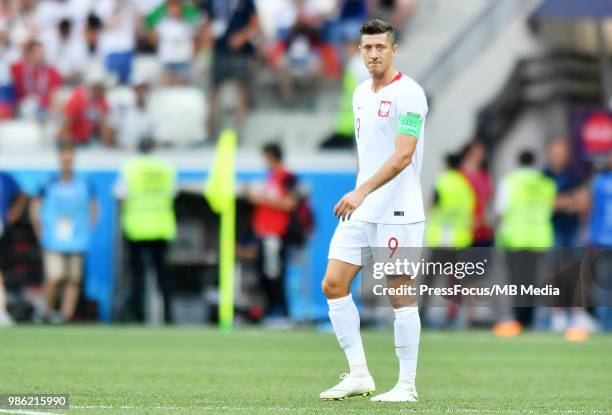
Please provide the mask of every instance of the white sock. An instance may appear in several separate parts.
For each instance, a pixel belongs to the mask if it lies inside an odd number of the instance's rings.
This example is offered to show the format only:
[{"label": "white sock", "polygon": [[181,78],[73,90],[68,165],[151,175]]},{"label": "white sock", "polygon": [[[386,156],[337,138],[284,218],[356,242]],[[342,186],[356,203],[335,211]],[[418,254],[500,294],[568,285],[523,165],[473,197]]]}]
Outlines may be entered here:
[{"label": "white sock", "polygon": [[348,296],[336,299],[327,300],[329,307],[329,316],[339,343],[346,355],[349,365],[351,374],[362,376],[369,376],[365,355],[360,334],[360,322],[359,313],[350,293]]},{"label": "white sock", "polygon": [[405,307],[394,309],[395,314],[394,331],[396,356],[398,357],[400,369],[400,380],[404,378],[412,378],[416,375],[419,343],[421,326],[417,305],[413,306]]}]

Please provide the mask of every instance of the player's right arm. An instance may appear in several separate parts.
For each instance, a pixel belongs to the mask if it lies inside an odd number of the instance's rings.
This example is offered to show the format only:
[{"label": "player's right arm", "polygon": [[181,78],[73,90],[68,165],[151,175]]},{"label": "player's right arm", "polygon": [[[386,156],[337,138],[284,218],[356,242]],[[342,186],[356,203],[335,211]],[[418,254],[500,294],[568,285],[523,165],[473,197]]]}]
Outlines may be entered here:
[{"label": "player's right arm", "polygon": [[389,157],[373,176],[353,191],[345,195],[336,206],[333,214],[343,220],[350,217],[354,211],[362,204],[364,199],[371,193],[390,181],[408,166],[411,162],[418,142],[417,137],[407,134],[399,133],[396,137],[394,153]]},{"label": "player's right arm", "polygon": [[396,136],[394,153],[387,159],[374,175],[360,186],[357,189],[369,194],[381,187],[393,179],[411,163],[419,139],[414,136],[400,133]]}]

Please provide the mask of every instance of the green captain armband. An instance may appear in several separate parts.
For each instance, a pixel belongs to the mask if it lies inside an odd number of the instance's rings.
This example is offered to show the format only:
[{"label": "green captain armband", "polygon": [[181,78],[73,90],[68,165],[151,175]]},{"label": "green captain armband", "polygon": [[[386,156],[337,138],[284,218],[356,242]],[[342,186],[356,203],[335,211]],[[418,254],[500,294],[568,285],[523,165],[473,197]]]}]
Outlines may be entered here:
[{"label": "green captain armband", "polygon": [[403,134],[414,136],[416,139],[420,138],[423,119],[420,114],[414,113],[407,113],[407,114],[400,116],[399,125],[397,131],[398,133]]}]

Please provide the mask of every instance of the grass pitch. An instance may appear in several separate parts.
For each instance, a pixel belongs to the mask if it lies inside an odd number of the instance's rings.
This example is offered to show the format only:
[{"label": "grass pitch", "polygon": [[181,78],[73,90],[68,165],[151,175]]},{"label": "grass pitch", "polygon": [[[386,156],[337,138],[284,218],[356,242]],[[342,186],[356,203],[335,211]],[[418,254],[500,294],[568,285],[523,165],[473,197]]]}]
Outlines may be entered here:
[{"label": "grass pitch", "polygon": [[[71,410],[44,410],[48,414],[218,414],[361,414],[444,413],[477,414],[612,413],[612,336],[593,336],[587,343],[566,343],[559,334],[524,334],[512,339],[499,339],[486,332],[426,332],[422,334],[417,385],[420,401],[416,404],[374,403],[363,397],[337,402],[319,401],[318,392],[335,384],[339,374],[347,370],[344,357],[333,334],[302,330],[283,332],[243,329],[230,333],[201,328],[159,328],[94,326],[40,327],[23,326],[0,330],[0,393],[69,393]],[[398,373],[391,330],[363,333],[369,365],[377,385],[377,393],[393,387]]]}]

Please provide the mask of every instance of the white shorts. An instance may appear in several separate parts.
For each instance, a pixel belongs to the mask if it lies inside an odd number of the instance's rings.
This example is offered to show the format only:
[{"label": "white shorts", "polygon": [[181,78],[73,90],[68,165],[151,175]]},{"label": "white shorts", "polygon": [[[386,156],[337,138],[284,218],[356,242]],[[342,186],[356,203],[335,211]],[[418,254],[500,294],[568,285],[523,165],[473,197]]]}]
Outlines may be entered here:
[{"label": "white shorts", "polygon": [[43,257],[46,278],[52,281],[66,279],[76,282],[80,282],[82,278],[84,261],[83,254],[79,253],[62,253],[51,251],[45,251]]},{"label": "white shorts", "polygon": [[[353,219],[346,221],[340,221],[337,227],[330,244],[328,259],[335,259],[358,266],[364,266],[379,253],[388,254],[392,248],[421,248],[423,244],[425,222],[420,222],[408,224],[383,224],[371,223]],[[420,250],[415,250],[410,256],[420,256]]]}]

